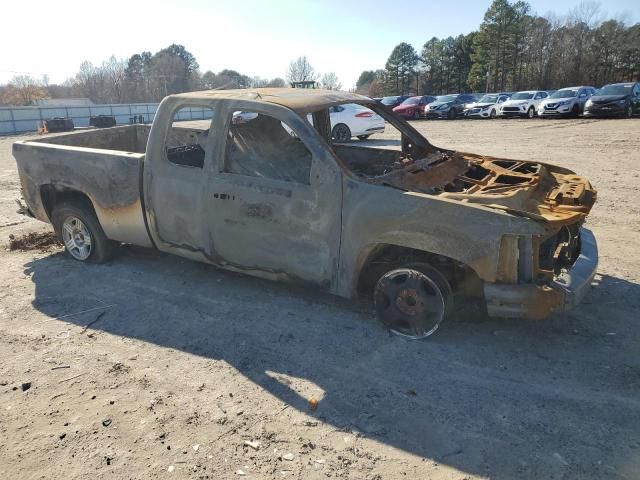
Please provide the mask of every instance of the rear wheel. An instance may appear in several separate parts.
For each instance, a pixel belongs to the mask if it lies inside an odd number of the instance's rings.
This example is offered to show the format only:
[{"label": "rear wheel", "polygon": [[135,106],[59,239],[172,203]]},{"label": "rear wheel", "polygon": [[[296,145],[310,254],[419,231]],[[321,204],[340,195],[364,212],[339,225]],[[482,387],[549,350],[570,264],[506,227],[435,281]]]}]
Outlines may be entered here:
[{"label": "rear wheel", "polygon": [[52,222],[57,235],[64,245],[68,254],[76,260],[89,263],[102,263],[108,260],[113,252],[113,243],[106,236],[91,207],[83,203],[61,203],[55,207],[52,213]]},{"label": "rear wheel", "polygon": [[414,339],[426,338],[435,332],[451,310],[453,297],[450,285],[444,276],[428,264],[416,263],[392,270],[383,275],[377,282],[374,293],[374,302],[377,314],[383,324],[393,332],[399,335]]},{"label": "rear wheel", "polygon": [[527,118],[532,119],[535,117],[535,111],[534,107],[530,107],[527,112]]},{"label": "rear wheel", "polygon": [[344,124],[337,124],[333,129],[332,133],[332,137],[335,142],[348,142],[351,138],[351,132],[348,126]]},{"label": "rear wheel", "polygon": [[357,138],[362,141],[366,140],[371,136],[369,135],[359,135]]}]

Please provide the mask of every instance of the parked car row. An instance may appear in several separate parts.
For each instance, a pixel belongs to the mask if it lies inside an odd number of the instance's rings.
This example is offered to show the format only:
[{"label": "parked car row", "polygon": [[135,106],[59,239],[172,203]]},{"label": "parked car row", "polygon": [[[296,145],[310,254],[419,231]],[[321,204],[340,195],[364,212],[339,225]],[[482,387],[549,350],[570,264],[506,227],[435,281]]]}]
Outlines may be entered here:
[{"label": "parked car row", "polygon": [[514,92],[487,93],[479,98],[473,94],[453,94],[437,96],[426,95],[420,96],[390,96],[375,99],[403,118],[417,120],[422,118],[433,119],[477,118],[490,119],[500,117],[507,118],[512,117],[531,118],[564,117],[622,116],[629,117],[640,114],[640,82],[635,83],[620,83],[606,85],[599,90],[591,86],[579,86],[547,91],[537,90]]},{"label": "parked car row", "polygon": [[[627,117],[640,113],[640,82],[607,85],[599,90],[589,86],[570,87],[554,91],[532,91],[489,93],[478,98],[472,94],[455,94],[436,96],[391,96],[374,99],[393,110],[397,115],[407,119],[443,119],[472,118],[491,119],[499,117],[521,117],[525,118],[571,116],[576,117],[581,114],[586,117],[623,115]],[[371,110],[358,104],[343,104],[330,107],[329,111],[333,140],[337,142],[347,142],[354,137],[364,140],[374,133],[382,133],[385,129],[385,123],[382,117]],[[238,111],[233,114],[232,123],[238,125],[249,122],[257,117],[257,113]],[[310,114],[307,119],[312,122]]]}]

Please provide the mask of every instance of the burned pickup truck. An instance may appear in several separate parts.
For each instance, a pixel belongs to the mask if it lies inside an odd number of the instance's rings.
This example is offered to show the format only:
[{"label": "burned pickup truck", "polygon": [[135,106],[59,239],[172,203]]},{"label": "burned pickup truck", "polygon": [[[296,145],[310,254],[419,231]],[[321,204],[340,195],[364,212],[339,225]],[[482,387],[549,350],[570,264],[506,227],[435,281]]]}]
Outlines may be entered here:
[{"label": "burned pickup truck", "polygon": [[[597,269],[597,247],[593,234],[582,226],[597,196],[589,181],[564,168],[546,164],[489,157],[435,147],[407,123],[373,100],[353,93],[291,89],[252,89],[185,93],[167,97],[160,104],[153,125],[133,125],[20,141],[13,146],[28,212],[39,220],[52,223],[71,257],[82,262],[105,262],[118,243],[136,244],[264,278],[312,285],[344,297],[371,296],[380,319],[393,331],[416,339],[432,334],[452,310],[453,304],[468,297],[481,298],[491,316],[539,318],[571,308],[586,294]],[[337,143],[332,137],[330,108],[353,103],[372,109],[402,134],[396,148],[388,148],[388,142]]]}]

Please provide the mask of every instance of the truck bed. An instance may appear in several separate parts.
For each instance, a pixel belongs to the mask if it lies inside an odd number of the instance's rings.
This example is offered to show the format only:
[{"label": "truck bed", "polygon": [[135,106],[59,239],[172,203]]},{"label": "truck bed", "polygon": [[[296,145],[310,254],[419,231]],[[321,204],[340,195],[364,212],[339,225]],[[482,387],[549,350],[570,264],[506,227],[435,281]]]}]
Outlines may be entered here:
[{"label": "truck bed", "polygon": [[127,126],[83,131],[60,135],[37,138],[16,142],[13,147],[13,154],[17,162],[24,196],[31,213],[40,220],[50,222],[50,214],[46,199],[52,195],[83,194],[90,200],[106,235],[112,240],[146,246],[151,246],[144,219],[141,196],[141,183],[146,146],[150,127],[145,125]]}]

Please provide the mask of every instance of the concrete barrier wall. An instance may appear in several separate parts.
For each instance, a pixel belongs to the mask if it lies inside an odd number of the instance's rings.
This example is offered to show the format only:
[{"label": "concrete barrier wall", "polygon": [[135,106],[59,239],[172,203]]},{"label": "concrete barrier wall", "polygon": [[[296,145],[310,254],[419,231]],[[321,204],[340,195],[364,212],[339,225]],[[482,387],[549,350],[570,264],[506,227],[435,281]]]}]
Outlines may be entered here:
[{"label": "concrete barrier wall", "polygon": [[[104,115],[111,115],[115,117],[117,125],[130,124],[130,117],[142,115],[146,124],[152,122],[158,107],[158,103],[140,103],[136,104],[110,104],[86,106],[52,107],[0,107],[0,135],[9,135],[27,132],[37,131],[43,120],[59,117],[72,118],[76,127],[84,127],[89,126],[89,120],[91,116]],[[193,119],[202,119],[201,109],[193,109]]]}]

